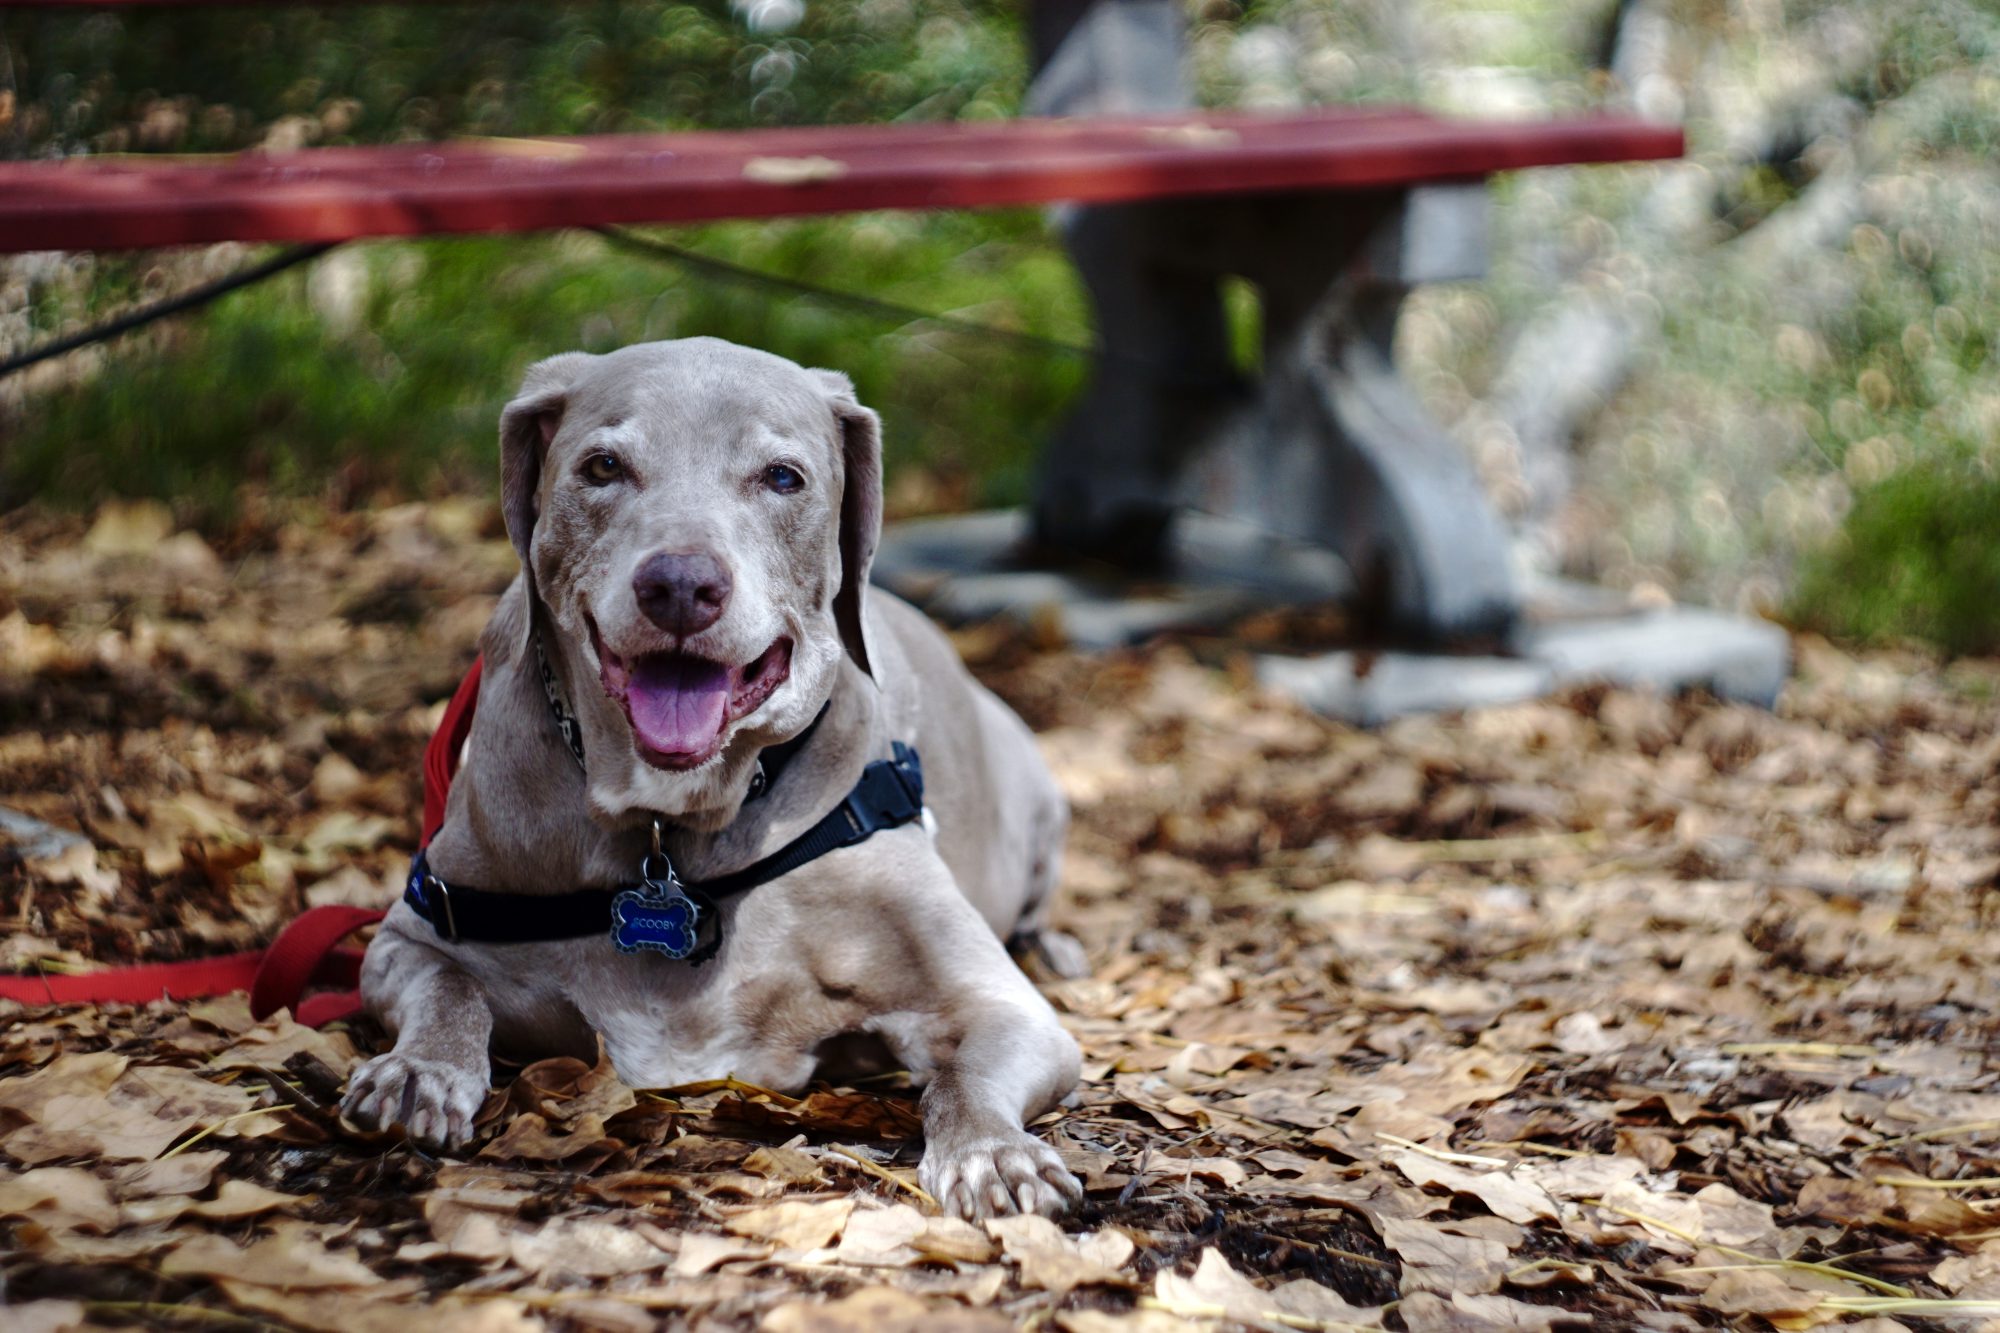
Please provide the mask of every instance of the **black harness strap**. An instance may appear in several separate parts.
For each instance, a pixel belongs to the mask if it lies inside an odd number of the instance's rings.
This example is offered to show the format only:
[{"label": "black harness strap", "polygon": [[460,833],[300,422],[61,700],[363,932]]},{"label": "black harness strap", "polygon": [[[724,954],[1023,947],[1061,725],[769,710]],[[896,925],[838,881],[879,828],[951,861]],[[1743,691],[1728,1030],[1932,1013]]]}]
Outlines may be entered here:
[{"label": "black harness strap", "polygon": [[[613,902],[625,893],[647,893],[652,882],[552,895],[505,893],[446,883],[429,869],[425,851],[417,852],[403,899],[447,941],[505,944],[576,938],[608,932],[618,939]],[[871,762],[842,804],[776,852],[737,872],[700,882],[671,881],[699,901],[711,904],[770,882],[834,850],[858,844],[879,831],[917,821],[923,812],[923,782],[920,759],[915,749],[895,741],[892,759]],[[713,953],[714,940],[693,961]]]}]

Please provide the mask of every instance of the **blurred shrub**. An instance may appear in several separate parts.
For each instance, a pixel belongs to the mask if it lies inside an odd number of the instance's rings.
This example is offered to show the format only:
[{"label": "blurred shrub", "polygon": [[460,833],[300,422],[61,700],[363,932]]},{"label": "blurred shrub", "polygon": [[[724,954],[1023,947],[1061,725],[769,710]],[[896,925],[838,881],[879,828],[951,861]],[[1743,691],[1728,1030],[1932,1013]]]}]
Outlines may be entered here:
[{"label": "blurred shrub", "polygon": [[[6,451],[6,494],[85,499],[111,492],[172,498],[196,519],[225,518],[241,481],[289,492],[326,489],[335,499],[492,484],[497,414],[529,361],[573,347],[596,352],[656,338],[712,334],[847,371],[883,417],[890,466],[918,469],[896,495],[904,509],[1021,495],[1037,439],[1079,382],[1088,360],[914,322],[900,328],[821,299],[735,284],[615,250],[593,234],[460,238],[350,246],[262,286],[231,296],[163,338],[151,355],[118,357],[115,372],[82,378],[37,396]],[[1015,213],[987,216],[890,214],[707,227],[680,236],[689,248],[824,285],[1088,341],[1080,293],[1063,257],[1044,243],[1038,217]]]},{"label": "blurred shrub", "polygon": [[2000,653],[2000,477],[1973,467],[1942,466],[1903,473],[1861,491],[1838,542],[1808,558],[1794,602],[1802,621],[1815,627],[1868,640],[1920,638],[1953,653]]}]

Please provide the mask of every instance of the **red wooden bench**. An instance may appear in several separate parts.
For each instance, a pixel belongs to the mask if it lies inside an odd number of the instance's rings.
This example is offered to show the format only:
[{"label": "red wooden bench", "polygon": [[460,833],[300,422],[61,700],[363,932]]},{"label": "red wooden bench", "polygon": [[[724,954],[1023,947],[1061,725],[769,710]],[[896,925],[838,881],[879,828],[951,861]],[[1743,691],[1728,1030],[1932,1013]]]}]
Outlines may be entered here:
[{"label": "red wooden bench", "polygon": [[[1103,355],[1085,398],[1045,455],[1032,525],[1041,551],[1147,568],[1170,561],[1170,517],[1186,504],[1248,516],[1265,530],[1334,546],[1380,620],[1421,638],[1504,637],[1518,613],[1504,531],[1452,441],[1425,423],[1388,357],[1396,309],[1411,282],[1478,275],[1484,262],[1483,179],[1516,168],[1675,157],[1683,147],[1679,129],[1612,115],[1511,122],[1458,121],[1407,109],[1355,108],[1269,116],[1184,110],[1178,0],[1036,0],[1029,21],[1039,71],[1027,104],[1061,116],[966,124],[907,124],[539,139],[500,139],[218,157],[131,157],[0,163],[0,250],[106,249],[235,241],[339,242],[356,238],[698,221],[867,210],[1063,205],[1062,231],[1094,296]],[[1250,280],[1264,300],[1264,377],[1250,385],[1231,360],[1218,283],[1229,274]],[[175,0],[0,0],[46,6],[165,4]]]},{"label": "red wooden bench", "polygon": [[0,251],[133,248],[231,241],[327,241],[440,233],[508,232],[621,223],[682,222],[880,209],[937,209],[1308,191],[1378,191],[1444,181],[1468,181],[1515,168],[1675,156],[1682,147],[1678,129],[1610,117],[1521,123],[1459,122],[1411,111],[1333,110],[1277,118],[1244,114],[812,128],[556,139],[467,141],[211,158],[132,158],[0,162]]}]

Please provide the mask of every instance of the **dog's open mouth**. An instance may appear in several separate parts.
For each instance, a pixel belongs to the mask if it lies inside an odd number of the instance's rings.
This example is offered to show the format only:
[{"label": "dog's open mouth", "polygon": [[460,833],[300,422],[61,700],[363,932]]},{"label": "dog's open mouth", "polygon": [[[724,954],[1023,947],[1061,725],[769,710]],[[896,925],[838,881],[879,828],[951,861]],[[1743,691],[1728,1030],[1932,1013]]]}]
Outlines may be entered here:
[{"label": "dog's open mouth", "polygon": [[683,652],[647,653],[624,660],[606,648],[591,626],[604,690],[625,709],[641,757],[657,767],[683,771],[702,765],[719,753],[727,724],[754,712],[789,675],[792,641],[782,637],[749,663],[735,667]]}]

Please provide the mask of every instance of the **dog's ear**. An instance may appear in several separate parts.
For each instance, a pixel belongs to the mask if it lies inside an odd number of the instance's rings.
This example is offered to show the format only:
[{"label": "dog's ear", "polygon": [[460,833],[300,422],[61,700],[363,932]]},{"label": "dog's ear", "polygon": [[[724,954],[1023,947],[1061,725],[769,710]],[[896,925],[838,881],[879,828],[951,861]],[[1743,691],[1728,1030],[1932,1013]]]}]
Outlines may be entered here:
[{"label": "dog's ear", "polygon": [[538,496],[543,460],[567,410],[569,392],[587,364],[596,358],[584,353],[572,352],[545,359],[529,367],[517,394],[502,411],[500,426],[503,513],[506,529],[524,567],[528,569],[531,537],[538,514]]},{"label": "dog's ear", "polygon": [[880,426],[877,414],[859,403],[849,377],[837,371],[812,370],[826,394],[841,435],[844,477],[838,538],[841,572],[833,607],[836,624],[844,647],[865,673],[873,674],[865,627],[864,598],[882,524],[882,472]]}]

